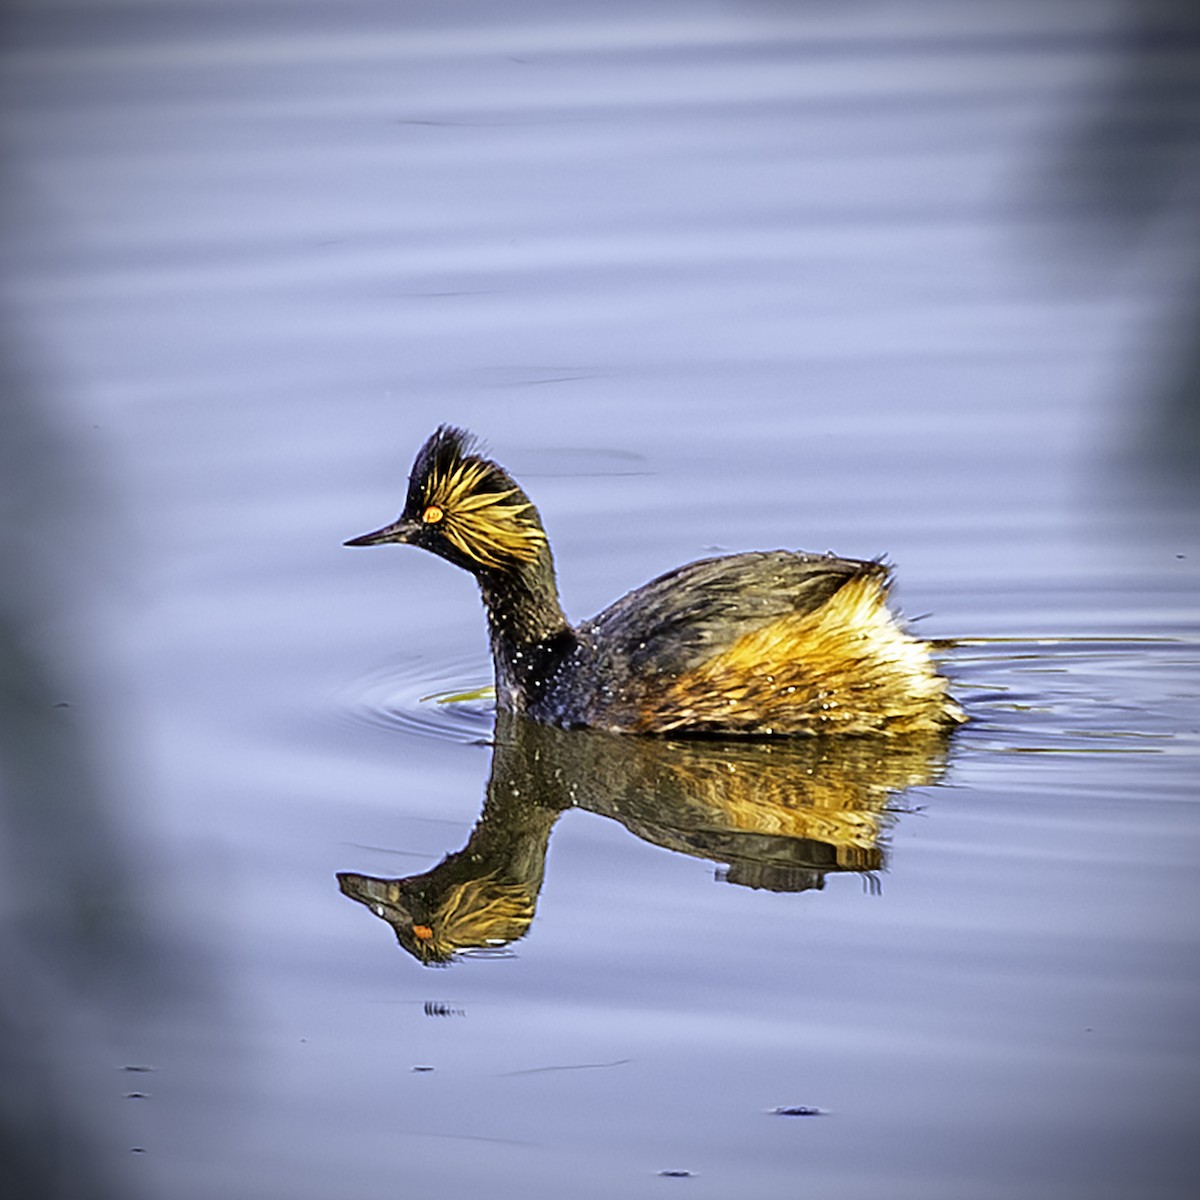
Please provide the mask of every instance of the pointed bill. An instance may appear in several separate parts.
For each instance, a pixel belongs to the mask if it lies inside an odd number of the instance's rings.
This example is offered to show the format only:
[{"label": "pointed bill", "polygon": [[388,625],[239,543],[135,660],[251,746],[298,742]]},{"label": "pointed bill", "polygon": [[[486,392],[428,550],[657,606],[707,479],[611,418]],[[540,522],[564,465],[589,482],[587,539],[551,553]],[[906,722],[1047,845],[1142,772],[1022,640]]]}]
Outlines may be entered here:
[{"label": "pointed bill", "polygon": [[417,523],[402,518],[378,530],[349,539],[342,545],[350,547],[371,546],[389,543],[409,543],[417,528]]}]

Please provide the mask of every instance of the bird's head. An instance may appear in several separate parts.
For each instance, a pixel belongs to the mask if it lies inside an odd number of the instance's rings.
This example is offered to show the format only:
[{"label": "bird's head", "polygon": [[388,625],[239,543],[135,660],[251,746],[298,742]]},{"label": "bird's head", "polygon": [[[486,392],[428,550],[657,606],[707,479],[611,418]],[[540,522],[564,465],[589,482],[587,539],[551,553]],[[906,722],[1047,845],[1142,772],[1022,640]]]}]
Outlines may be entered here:
[{"label": "bird's head", "polygon": [[406,503],[400,517],[388,526],[345,542],[346,546],[368,546],[389,543],[411,544],[422,547],[477,575],[490,571],[506,571],[537,559],[546,547],[546,537],[536,508],[507,472],[484,455],[475,439],[464,430],[442,425],[431,435],[419,452],[411,470]]}]

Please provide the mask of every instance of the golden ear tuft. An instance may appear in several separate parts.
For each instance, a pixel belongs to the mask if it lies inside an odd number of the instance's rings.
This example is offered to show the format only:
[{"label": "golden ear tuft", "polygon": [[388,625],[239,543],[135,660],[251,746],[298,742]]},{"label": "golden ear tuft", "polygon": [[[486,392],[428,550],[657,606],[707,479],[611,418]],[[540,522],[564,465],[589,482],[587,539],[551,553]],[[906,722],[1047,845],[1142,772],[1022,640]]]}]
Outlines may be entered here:
[{"label": "golden ear tuft", "polygon": [[499,568],[507,562],[528,562],[536,558],[547,541],[532,503],[488,461],[473,458],[458,461],[444,473],[435,470],[425,482],[425,505],[423,520],[428,525],[437,524],[448,541],[462,553],[484,567]]}]

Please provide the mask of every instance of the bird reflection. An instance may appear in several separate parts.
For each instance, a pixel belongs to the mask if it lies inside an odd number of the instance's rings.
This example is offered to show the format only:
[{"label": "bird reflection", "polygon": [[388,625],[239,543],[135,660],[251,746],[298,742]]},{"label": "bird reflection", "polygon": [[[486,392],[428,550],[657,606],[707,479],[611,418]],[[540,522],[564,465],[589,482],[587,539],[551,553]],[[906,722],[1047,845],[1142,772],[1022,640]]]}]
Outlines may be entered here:
[{"label": "bird reflection", "polygon": [[820,888],[829,872],[873,872],[885,866],[885,834],[895,814],[894,794],[938,779],[945,762],[949,735],[933,733],[909,740],[856,738],[747,742],[630,738],[598,731],[563,731],[513,715],[498,714],[491,776],[481,816],[466,845],[424,873],[395,879],[340,872],[340,890],[392,925],[401,946],[424,964],[443,964],[464,952],[495,951],[525,935],[534,917],[552,827],[565,808],[579,807],[616,820],[644,841],[722,864],[729,883],[786,893]]}]

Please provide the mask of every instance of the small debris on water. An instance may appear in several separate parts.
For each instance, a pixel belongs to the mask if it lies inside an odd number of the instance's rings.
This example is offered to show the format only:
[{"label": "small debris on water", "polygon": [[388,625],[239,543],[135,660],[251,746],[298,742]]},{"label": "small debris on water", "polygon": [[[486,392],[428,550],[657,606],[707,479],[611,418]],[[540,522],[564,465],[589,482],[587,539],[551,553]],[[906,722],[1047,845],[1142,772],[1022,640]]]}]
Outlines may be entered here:
[{"label": "small debris on water", "polygon": [[791,1117],[809,1117],[826,1115],[826,1111],[817,1107],[805,1105],[796,1105],[792,1106],[779,1106],[771,1110],[771,1115]]},{"label": "small debris on water", "polygon": [[668,1169],[657,1172],[660,1177],[677,1178],[689,1178],[694,1177],[693,1172],[686,1170]]},{"label": "small debris on water", "polygon": [[434,1066],[424,1065],[416,1065],[412,1067],[412,1072],[417,1073],[429,1073],[435,1070]]},{"label": "small debris on water", "polygon": [[494,685],[486,685],[481,687],[467,691],[447,693],[434,693],[420,698],[419,702],[424,703],[431,701],[444,705],[491,700],[495,695]]},{"label": "small debris on water", "polygon": [[424,1006],[425,1016],[436,1017],[466,1016],[464,1009],[454,1007],[438,1001],[425,1001]]}]

